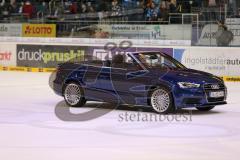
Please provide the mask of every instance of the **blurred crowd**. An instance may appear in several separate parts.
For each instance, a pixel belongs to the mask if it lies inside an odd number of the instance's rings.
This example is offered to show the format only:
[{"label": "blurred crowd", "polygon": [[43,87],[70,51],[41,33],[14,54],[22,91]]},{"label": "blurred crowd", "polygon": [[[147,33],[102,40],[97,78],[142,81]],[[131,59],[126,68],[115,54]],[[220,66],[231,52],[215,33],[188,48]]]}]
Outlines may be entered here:
[{"label": "blurred crowd", "polygon": [[230,8],[234,8],[235,4],[233,3],[237,0],[0,0],[0,13],[1,17],[7,17],[13,15],[22,15],[27,18],[42,17],[48,15],[55,16],[65,14],[77,14],[86,13],[105,12],[109,11],[112,12],[112,15],[118,15],[122,12],[127,9],[142,8],[144,11],[144,20],[149,21],[158,21],[156,20],[167,21],[169,13],[190,13],[192,7],[196,7],[200,8],[205,7],[209,7],[209,8],[222,6],[226,3]]},{"label": "blurred crowd", "polygon": [[[144,11],[145,9],[145,20],[148,21],[160,21],[158,20],[164,21],[168,21],[169,12],[170,13],[192,13],[193,11],[192,9],[194,8],[199,11],[203,10],[204,12],[208,12],[207,15],[208,17],[210,12],[216,14],[214,15],[218,14],[216,12],[224,11],[227,6],[227,8],[228,12],[232,12],[229,14],[236,15],[237,15],[237,0],[146,0],[144,7],[145,5]],[[200,16],[201,16],[202,12],[199,12]]]},{"label": "blurred crowd", "polygon": [[[87,13],[104,12],[109,11],[113,12],[113,15],[118,15],[122,10],[127,9],[131,4],[132,8],[137,7],[138,1],[135,1],[130,4],[126,1],[123,2],[118,0],[63,0],[1,0],[0,5],[0,15],[6,17],[13,15],[23,15],[28,18],[40,17],[48,15],[56,16],[64,14],[76,14]],[[132,4],[137,4],[135,5]]]},{"label": "blurred crowd", "polygon": [[119,2],[119,0],[64,0],[1,0],[0,3],[0,15],[3,16],[8,17],[8,16],[21,14],[27,17],[28,18],[32,18],[42,16],[50,15],[54,16],[65,14],[75,14],[88,13],[103,12],[110,11],[114,14],[116,15],[125,9],[128,9],[128,6],[132,5],[132,8],[137,7],[132,4],[137,4],[137,2],[131,2],[131,4],[126,1],[126,3]]},{"label": "blurred crowd", "polygon": [[157,20],[163,21],[167,21],[168,15],[169,13],[173,13],[177,12],[177,7],[176,0],[161,0],[163,1],[157,0],[148,0],[145,6],[145,20],[148,21],[159,21]]}]

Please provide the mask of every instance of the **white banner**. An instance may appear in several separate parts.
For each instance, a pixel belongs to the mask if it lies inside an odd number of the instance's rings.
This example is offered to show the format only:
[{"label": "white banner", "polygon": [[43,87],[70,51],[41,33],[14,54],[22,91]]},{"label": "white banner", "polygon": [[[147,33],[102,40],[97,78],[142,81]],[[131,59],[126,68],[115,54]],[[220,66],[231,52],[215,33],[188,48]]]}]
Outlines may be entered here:
[{"label": "white banner", "polygon": [[15,37],[21,37],[22,35],[22,24],[6,24],[0,23],[0,36],[4,36]]},{"label": "white banner", "polygon": [[240,49],[238,48],[208,47],[189,47],[180,49],[175,48],[174,51],[174,57],[177,59],[187,67],[193,69],[200,70],[214,74],[220,76],[239,76],[240,74]]},{"label": "white banner", "polygon": [[98,28],[100,28],[102,32],[107,33],[113,38],[118,38],[137,39],[141,39],[170,40],[191,40],[192,36],[191,34],[192,32],[192,26],[190,25],[98,25]]}]

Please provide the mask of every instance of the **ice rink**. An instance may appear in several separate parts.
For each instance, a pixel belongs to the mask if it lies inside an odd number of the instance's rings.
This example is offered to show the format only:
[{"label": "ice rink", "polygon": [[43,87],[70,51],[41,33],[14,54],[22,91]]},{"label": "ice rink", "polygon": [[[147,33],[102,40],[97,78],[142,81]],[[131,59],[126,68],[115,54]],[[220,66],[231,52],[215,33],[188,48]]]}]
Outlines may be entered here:
[{"label": "ice rink", "polygon": [[[137,110],[114,110],[107,114],[99,118],[90,121],[80,122],[69,122],[60,120],[55,114],[55,106],[64,99],[54,94],[48,84],[49,73],[4,72],[0,72],[0,142],[0,160],[18,159],[31,160],[55,159],[59,160],[72,159],[86,160],[93,159],[144,159],[148,160],[155,159],[179,159],[189,160],[198,159],[215,160],[226,159],[231,160],[235,159],[239,156],[240,138],[240,83],[226,82],[228,89],[228,105],[218,106],[213,110],[207,113],[200,112],[193,109],[192,114],[192,121],[182,122],[171,122],[165,121],[159,122],[141,122],[119,121],[119,115],[127,112],[131,113],[138,112]],[[72,110],[76,113],[80,113],[93,109],[86,106],[87,107]]]}]

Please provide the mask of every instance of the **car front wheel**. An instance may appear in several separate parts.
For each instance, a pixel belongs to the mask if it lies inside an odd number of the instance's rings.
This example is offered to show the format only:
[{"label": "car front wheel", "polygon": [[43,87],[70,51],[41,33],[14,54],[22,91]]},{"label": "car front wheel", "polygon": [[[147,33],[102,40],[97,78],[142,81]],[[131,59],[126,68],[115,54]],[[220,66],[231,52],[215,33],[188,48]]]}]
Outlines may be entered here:
[{"label": "car front wheel", "polygon": [[207,107],[195,107],[200,111],[208,111],[212,110],[215,106],[211,106]]},{"label": "car front wheel", "polygon": [[171,93],[167,89],[163,88],[158,88],[154,90],[153,91],[151,94],[151,105],[154,111],[156,111],[158,113],[164,113],[162,114],[173,112],[175,109],[173,103],[173,99]]},{"label": "car front wheel", "polygon": [[81,86],[75,83],[70,83],[66,85],[64,91],[64,97],[65,101],[69,106],[74,107],[79,107],[83,106],[86,102],[85,98],[84,97],[83,90]]}]

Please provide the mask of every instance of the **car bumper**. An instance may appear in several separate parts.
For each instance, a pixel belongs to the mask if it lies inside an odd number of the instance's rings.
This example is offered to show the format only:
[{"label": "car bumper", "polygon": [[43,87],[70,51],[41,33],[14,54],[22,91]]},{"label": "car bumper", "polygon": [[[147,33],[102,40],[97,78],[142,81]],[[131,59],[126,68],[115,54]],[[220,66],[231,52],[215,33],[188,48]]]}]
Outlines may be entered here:
[{"label": "car bumper", "polygon": [[202,88],[194,89],[182,89],[178,88],[174,90],[173,95],[176,108],[181,108],[200,107],[204,107],[211,106],[222,105],[227,104],[226,99],[227,93],[226,89],[218,90],[220,91],[224,91],[224,96],[222,97],[214,98],[210,97],[210,92],[212,91],[207,91]]},{"label": "car bumper", "polygon": [[53,85],[53,91],[58,95],[62,96],[63,95],[62,90],[62,84],[56,83],[54,80]]},{"label": "car bumper", "polygon": [[211,106],[223,105],[228,103],[225,101],[218,101],[220,102],[208,103],[202,103],[188,104],[184,103],[181,105],[176,107],[179,108],[185,108],[200,107],[204,107],[202,108],[206,107]]}]

